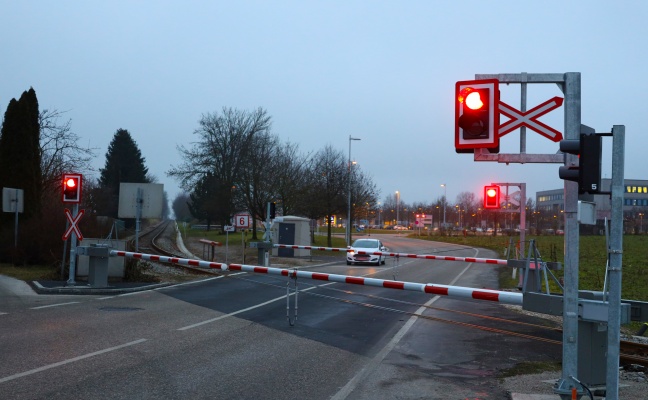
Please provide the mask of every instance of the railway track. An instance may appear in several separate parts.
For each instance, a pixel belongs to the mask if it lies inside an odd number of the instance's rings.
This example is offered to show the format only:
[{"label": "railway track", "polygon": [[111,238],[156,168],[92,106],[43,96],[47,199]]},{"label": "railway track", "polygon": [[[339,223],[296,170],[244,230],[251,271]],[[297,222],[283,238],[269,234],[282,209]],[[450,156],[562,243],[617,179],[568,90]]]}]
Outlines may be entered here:
[{"label": "railway track", "polygon": [[[174,237],[176,233],[175,222],[172,220],[165,220],[141,233],[139,237],[139,247],[138,251],[150,254],[161,255],[169,257],[182,258],[186,258],[186,255],[181,252],[176,245]],[[168,268],[192,274],[205,275],[212,275],[219,274],[214,271],[191,267],[178,264],[164,264]],[[128,246],[132,251],[135,251],[135,242],[134,238],[129,241]]]},{"label": "railway track", "polygon": [[636,364],[648,367],[648,346],[647,344],[628,341],[623,341],[623,339],[620,343],[620,360],[622,364]]}]

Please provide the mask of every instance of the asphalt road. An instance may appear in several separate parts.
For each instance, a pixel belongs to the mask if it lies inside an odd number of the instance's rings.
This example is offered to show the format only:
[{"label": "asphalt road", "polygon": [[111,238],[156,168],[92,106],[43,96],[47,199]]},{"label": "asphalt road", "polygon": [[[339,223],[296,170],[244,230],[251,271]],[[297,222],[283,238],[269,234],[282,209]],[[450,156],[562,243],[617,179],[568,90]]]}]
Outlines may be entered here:
[{"label": "asphalt road", "polygon": [[[294,326],[289,325],[286,316],[286,278],[251,274],[240,274],[119,296],[49,296],[1,292],[0,315],[0,398],[5,399],[264,399],[501,399],[508,397],[496,383],[496,372],[525,360],[560,360],[560,346],[536,343],[531,340],[415,317],[413,313],[501,328],[501,323],[422,306],[452,309],[522,320],[528,319],[496,304],[461,301],[418,293],[317,281],[299,280],[298,318]],[[320,272],[482,288],[497,288],[497,274],[493,265],[410,259],[400,260],[398,266],[389,258],[385,266],[347,266],[341,257],[339,262],[309,265],[307,269]],[[384,241],[391,251],[427,254],[492,257],[491,253],[441,243],[423,242],[385,234]],[[529,333],[535,328],[505,327]]]}]

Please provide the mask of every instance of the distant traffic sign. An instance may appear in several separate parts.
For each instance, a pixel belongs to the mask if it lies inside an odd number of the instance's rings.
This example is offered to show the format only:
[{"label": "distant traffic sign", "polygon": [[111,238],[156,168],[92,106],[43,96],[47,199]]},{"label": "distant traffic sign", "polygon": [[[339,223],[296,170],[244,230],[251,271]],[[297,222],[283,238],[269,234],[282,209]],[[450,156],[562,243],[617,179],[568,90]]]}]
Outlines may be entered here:
[{"label": "distant traffic sign", "polygon": [[234,226],[238,228],[249,228],[250,226],[250,216],[246,214],[236,214],[234,218]]},{"label": "distant traffic sign", "polygon": [[226,225],[225,227],[224,225],[224,231],[227,232],[233,232],[235,231],[235,227],[230,225]]}]

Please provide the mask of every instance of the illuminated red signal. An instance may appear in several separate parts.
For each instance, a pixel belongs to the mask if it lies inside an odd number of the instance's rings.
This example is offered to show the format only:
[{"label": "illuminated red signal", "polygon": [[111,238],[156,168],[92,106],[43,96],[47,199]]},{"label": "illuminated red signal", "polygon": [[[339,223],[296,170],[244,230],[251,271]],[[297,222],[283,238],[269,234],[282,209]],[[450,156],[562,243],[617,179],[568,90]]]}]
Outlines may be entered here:
[{"label": "illuminated red signal", "polygon": [[465,103],[467,107],[473,110],[477,110],[483,107],[484,106],[484,102],[481,98],[481,94],[477,91],[472,91],[474,92],[469,93],[465,99]]},{"label": "illuminated red signal", "polygon": [[493,209],[500,208],[500,186],[484,186],[484,209]]},{"label": "illuminated red signal", "polygon": [[80,203],[81,198],[82,178],[82,174],[63,174],[62,201],[65,203]]},{"label": "illuminated red signal", "polygon": [[455,147],[457,152],[472,152],[478,148],[487,148],[491,152],[499,152],[499,136],[497,132],[499,125],[499,81],[495,79],[482,80],[462,81],[456,82],[455,125]]}]

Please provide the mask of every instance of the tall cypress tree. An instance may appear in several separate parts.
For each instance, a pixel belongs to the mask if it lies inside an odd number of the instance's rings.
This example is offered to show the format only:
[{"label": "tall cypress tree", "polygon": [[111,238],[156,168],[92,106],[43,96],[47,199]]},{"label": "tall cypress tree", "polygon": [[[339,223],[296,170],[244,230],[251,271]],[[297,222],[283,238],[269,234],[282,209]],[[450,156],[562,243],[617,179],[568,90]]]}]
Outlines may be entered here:
[{"label": "tall cypress tree", "polygon": [[149,170],[145,165],[145,160],[140,151],[136,143],[128,131],[124,129],[118,129],[115,134],[108,148],[106,155],[106,160],[104,168],[100,169],[100,176],[99,183],[102,189],[112,197],[113,201],[109,202],[111,205],[109,210],[101,210],[107,215],[117,217],[117,209],[120,183],[151,183],[147,175]]},{"label": "tall cypress tree", "polygon": [[14,99],[10,101],[4,116],[4,120],[0,134],[0,187],[18,188],[24,190],[24,215],[26,219],[40,214],[42,190],[41,183],[41,167],[40,134],[38,102],[35,90],[31,88],[27,91],[23,92],[19,100]]}]

